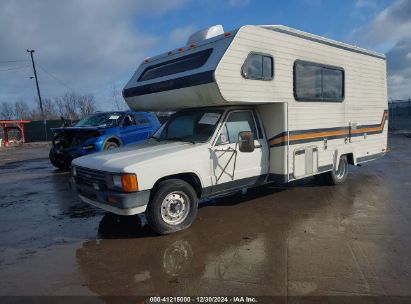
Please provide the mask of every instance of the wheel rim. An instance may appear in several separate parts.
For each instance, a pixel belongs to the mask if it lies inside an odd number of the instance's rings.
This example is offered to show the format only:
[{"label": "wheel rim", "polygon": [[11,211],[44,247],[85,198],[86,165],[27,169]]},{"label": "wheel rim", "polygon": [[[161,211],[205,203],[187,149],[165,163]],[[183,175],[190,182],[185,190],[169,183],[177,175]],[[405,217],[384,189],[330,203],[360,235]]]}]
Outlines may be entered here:
[{"label": "wheel rim", "polygon": [[338,179],[342,179],[345,176],[346,172],[346,164],[344,160],[342,159],[341,158],[338,169],[335,174]]},{"label": "wheel rim", "polygon": [[167,195],[164,199],[161,205],[161,214],[163,221],[169,224],[173,225],[177,225],[184,221],[187,217],[190,209],[189,202],[189,198],[183,192],[179,192],[175,191]]},{"label": "wheel rim", "polygon": [[116,149],[118,147],[116,145],[112,144],[111,144],[107,147],[107,151],[108,150]]}]

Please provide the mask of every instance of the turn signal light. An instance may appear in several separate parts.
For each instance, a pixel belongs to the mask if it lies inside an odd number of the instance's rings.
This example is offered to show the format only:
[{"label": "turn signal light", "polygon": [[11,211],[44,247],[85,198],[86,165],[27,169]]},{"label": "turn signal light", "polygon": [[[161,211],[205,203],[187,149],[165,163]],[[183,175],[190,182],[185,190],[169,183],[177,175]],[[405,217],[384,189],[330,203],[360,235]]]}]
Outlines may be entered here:
[{"label": "turn signal light", "polygon": [[138,186],[137,179],[135,174],[125,174],[121,176],[122,187],[122,191],[125,192],[134,192],[138,191]]}]

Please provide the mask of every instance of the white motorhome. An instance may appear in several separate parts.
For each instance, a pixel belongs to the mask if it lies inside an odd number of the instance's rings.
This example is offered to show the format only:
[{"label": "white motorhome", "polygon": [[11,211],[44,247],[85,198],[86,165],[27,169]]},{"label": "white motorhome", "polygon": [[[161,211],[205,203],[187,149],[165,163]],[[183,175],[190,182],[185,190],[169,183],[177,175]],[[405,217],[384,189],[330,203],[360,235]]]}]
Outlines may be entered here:
[{"label": "white motorhome", "polygon": [[194,220],[199,199],[231,192],[240,189],[268,183],[282,184],[314,175],[321,175],[331,184],[341,183],[346,179],[349,165],[357,165],[380,157],[387,152],[387,100],[386,61],[384,55],[350,45],[282,26],[246,26],[225,33],[220,25],[193,34],[184,47],[144,60],[123,90],[123,96],[132,110],[157,111],[176,111],[146,144],[126,147],[79,158],[73,162],[73,175],[81,200],[119,215],[131,215],[145,212],[150,226],[159,233],[169,233],[188,227]]}]

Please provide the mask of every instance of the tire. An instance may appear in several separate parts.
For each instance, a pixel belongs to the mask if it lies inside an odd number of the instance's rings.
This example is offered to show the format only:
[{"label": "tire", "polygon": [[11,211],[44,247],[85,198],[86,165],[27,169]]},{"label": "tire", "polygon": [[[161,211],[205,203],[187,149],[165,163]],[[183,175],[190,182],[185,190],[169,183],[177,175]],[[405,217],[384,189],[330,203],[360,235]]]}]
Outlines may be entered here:
[{"label": "tire", "polygon": [[105,151],[118,148],[119,146],[116,142],[110,141],[109,141],[105,143],[103,149]]},{"label": "tire", "polygon": [[197,195],[192,186],[183,180],[175,179],[171,179],[160,182],[159,184],[155,189],[146,210],[146,218],[151,228],[158,234],[168,234],[188,228],[192,224],[197,213],[198,205]]},{"label": "tire", "polygon": [[60,160],[55,157],[54,149],[52,148],[49,153],[49,158],[52,165],[61,170],[69,170],[70,166],[70,162],[64,159],[65,158],[60,159]]},{"label": "tire", "polygon": [[338,168],[334,168],[332,171],[328,172],[325,173],[324,176],[326,183],[330,185],[336,185],[344,183],[347,178],[348,172],[348,162],[347,157],[344,155],[340,157],[339,164]]}]

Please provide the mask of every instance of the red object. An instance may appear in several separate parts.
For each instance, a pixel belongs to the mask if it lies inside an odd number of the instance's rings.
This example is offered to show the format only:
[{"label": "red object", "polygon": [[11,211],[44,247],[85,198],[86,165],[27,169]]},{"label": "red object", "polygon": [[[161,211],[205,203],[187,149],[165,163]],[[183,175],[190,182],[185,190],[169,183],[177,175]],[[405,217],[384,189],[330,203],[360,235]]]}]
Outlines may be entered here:
[{"label": "red object", "polygon": [[3,130],[4,132],[4,136],[3,141],[5,146],[8,146],[9,143],[8,132],[10,130],[16,129],[20,131],[22,143],[25,143],[24,126],[25,123],[28,123],[32,121],[24,120],[0,120],[0,126]]}]

